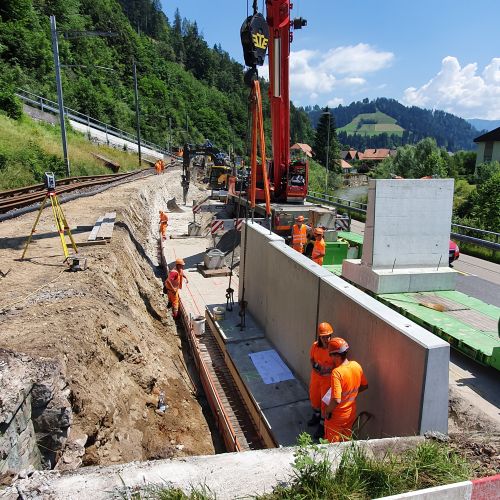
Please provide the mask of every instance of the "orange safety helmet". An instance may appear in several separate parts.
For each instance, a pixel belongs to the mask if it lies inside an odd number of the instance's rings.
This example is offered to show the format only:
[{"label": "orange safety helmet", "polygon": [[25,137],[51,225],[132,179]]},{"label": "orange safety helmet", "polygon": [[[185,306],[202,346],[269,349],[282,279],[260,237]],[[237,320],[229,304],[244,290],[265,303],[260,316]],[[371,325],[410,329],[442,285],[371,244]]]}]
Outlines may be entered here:
[{"label": "orange safety helmet", "polygon": [[177,258],[175,262],[176,266],[179,265],[183,265],[184,267],[185,263],[184,260],[181,258]]},{"label": "orange safety helmet", "polygon": [[328,344],[328,350],[330,354],[340,354],[346,352],[349,348],[349,346],[347,342],[343,339],[339,337],[334,337],[336,338],[331,339]]},{"label": "orange safety helmet", "polygon": [[318,227],[319,228],[315,228],[314,233],[315,234],[322,235],[324,234],[324,230],[322,228]]},{"label": "orange safety helmet", "polygon": [[303,215],[299,215],[296,219],[297,222],[304,222],[304,220],[305,220]]},{"label": "orange safety helmet", "polygon": [[332,335],[334,331],[333,328],[330,323],[327,322],[323,322],[319,324],[318,329],[318,335],[321,336],[327,336]]}]

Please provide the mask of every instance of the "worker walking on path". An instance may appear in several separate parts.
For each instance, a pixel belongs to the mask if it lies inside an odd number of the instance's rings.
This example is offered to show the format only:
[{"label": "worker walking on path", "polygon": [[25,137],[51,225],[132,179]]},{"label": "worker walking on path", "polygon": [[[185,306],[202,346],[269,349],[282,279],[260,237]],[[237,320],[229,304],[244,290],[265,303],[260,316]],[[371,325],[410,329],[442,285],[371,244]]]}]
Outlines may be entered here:
[{"label": "worker walking on path", "polygon": [[174,319],[177,319],[179,310],[179,290],[182,289],[183,280],[185,279],[187,284],[189,282],[184,272],[185,261],[180,258],[175,260],[175,267],[169,274],[165,282],[165,286],[168,297],[168,304],[172,309],[172,315]]},{"label": "worker walking on path", "polygon": [[155,163],[154,167],[155,169],[156,175],[160,175],[161,173],[161,165],[160,160],[157,160]]},{"label": "worker walking on path", "polygon": [[292,248],[300,253],[304,253],[305,248],[307,243],[307,234],[310,229],[307,225],[304,224],[304,216],[300,215],[296,218],[296,224],[293,225],[292,230]]},{"label": "worker walking on path", "polygon": [[352,434],[352,427],[356,417],[356,397],[368,388],[368,382],[359,363],[347,359],[349,345],[345,340],[339,337],[335,337],[330,340],[328,344],[329,353],[333,361],[334,368],[331,374],[331,384],[330,389],[323,399],[326,404],[325,437],[329,442],[336,442],[349,440]]},{"label": "worker walking on path", "polygon": [[309,389],[309,395],[314,414],[307,424],[310,426],[318,425],[317,429],[314,435],[316,439],[323,437],[324,433],[325,404],[322,402],[322,398],[329,389],[331,381],[331,372],[333,368],[333,359],[329,356],[328,343],[333,333],[333,329],[330,323],[324,322],[318,326],[318,340],[313,343],[310,352],[310,360],[312,368]]},{"label": "worker walking on path", "polygon": [[323,259],[326,253],[326,244],[324,240],[324,230],[321,228],[315,228],[314,233],[315,241],[311,256],[313,261],[321,266],[323,265]]},{"label": "worker walking on path", "polygon": [[159,216],[160,232],[162,239],[166,239],[166,230],[168,226],[168,215],[164,212],[161,209],[159,212]]}]

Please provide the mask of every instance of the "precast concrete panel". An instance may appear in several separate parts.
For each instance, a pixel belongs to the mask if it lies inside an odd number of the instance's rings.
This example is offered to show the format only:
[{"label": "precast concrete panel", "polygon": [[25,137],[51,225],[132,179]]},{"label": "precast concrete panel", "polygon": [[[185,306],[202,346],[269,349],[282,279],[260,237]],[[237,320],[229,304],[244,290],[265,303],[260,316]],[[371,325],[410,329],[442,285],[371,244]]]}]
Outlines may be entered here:
[{"label": "precast concrete panel", "polygon": [[428,430],[447,432],[449,345],[437,337],[336,276],[321,279],[319,311],[319,321],[329,321],[334,327],[335,335],[345,338],[350,346],[350,358],[360,362],[368,378],[369,390],[358,397],[358,413],[366,411],[372,416],[360,432],[365,437],[399,436],[419,434]]},{"label": "precast concrete panel", "polygon": [[[248,308],[259,325],[264,328],[267,312],[267,298],[269,294],[273,293],[273,287],[268,279],[269,271],[268,248],[269,242],[279,242],[286,247],[285,240],[281,237],[273,233],[256,223],[249,222],[243,223],[242,232],[242,239],[240,257],[239,294],[239,298],[241,301],[243,290],[245,290],[245,299],[248,303]],[[243,276],[248,277],[243,284]]]},{"label": "precast concrete panel", "polygon": [[449,241],[453,200],[454,179],[420,179],[416,180],[370,180],[367,220],[371,222],[365,227],[365,238],[368,243],[364,245],[362,261],[375,269],[415,267],[431,267],[446,266],[448,261]]},{"label": "precast concrete panel", "polygon": [[[266,276],[267,290],[267,308],[265,327],[266,335],[273,343],[286,361],[296,373],[304,384],[308,384],[311,371],[309,356],[311,346],[316,338],[318,301],[320,278],[331,275],[331,273],[303,255],[280,242],[269,243],[265,254],[268,265],[268,272]],[[256,314],[259,319],[259,313],[252,310],[252,314]]]}]

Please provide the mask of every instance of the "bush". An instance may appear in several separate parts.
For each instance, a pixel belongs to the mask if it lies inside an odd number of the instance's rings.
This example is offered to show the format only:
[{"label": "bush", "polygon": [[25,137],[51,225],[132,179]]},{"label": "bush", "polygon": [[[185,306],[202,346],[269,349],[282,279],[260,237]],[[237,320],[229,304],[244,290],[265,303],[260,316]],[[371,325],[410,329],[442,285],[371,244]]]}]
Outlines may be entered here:
[{"label": "bush", "polygon": [[12,90],[0,90],[0,110],[4,111],[7,116],[11,118],[16,120],[20,119],[23,113],[22,109],[22,105],[18,98],[17,98]]}]

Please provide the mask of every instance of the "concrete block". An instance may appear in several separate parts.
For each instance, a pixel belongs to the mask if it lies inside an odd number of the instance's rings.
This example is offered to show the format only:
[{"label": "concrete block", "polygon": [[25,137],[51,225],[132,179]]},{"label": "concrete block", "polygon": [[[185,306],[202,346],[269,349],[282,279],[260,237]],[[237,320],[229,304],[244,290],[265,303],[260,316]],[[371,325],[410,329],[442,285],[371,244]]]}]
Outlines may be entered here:
[{"label": "concrete block", "polygon": [[263,412],[274,436],[278,443],[282,446],[293,446],[297,444],[297,437],[304,432],[314,432],[315,428],[308,427],[306,422],[310,419],[312,412],[309,400],[304,400],[289,404],[285,408],[281,407],[269,408]]},{"label": "concrete block", "polygon": [[358,397],[358,412],[366,411],[373,415],[362,430],[362,435],[372,437],[413,435],[432,430],[447,433],[449,345],[442,340],[338,277],[332,276],[321,279],[319,311],[319,321],[328,321],[333,325],[336,335],[344,337],[350,345],[350,357],[362,365],[369,382],[369,390]]},{"label": "concrete block", "polygon": [[450,290],[454,290],[456,281],[456,271],[448,267],[434,268],[429,268],[379,269],[375,269],[363,264],[359,259],[348,259],[343,261],[342,274],[343,277],[365,289],[377,294],[427,291]]},{"label": "concrete block", "polygon": [[374,268],[392,268],[396,260],[396,267],[435,267],[447,264],[453,197],[454,179],[442,179],[422,180],[370,180],[368,199],[367,223],[365,227],[365,242],[362,259],[363,263]]}]

